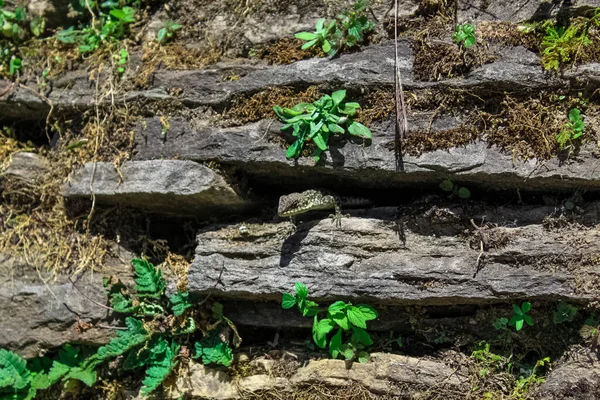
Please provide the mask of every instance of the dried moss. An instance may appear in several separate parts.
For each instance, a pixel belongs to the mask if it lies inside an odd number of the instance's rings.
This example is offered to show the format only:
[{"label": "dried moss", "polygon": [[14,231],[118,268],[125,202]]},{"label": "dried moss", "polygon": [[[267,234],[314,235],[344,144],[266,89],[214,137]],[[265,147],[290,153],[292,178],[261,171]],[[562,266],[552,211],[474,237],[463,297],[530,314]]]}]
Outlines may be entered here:
[{"label": "dried moss", "polygon": [[270,64],[290,64],[294,62],[315,57],[324,57],[325,55],[319,47],[315,46],[306,50],[302,50],[301,48],[304,42],[294,38],[285,37],[271,44],[264,46],[262,46],[255,50],[256,56],[267,61]]},{"label": "dried moss", "polygon": [[429,152],[442,149],[449,149],[455,147],[463,146],[475,140],[479,135],[477,128],[470,124],[463,124],[459,127],[454,129],[436,131],[422,132],[411,132],[403,146],[406,153],[417,156],[425,152]]}]

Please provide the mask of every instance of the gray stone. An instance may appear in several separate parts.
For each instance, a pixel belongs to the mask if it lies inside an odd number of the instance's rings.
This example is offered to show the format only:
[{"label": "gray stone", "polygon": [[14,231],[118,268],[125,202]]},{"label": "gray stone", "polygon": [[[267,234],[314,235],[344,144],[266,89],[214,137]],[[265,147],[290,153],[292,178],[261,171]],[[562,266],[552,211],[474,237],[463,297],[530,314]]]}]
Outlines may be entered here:
[{"label": "gray stone", "polygon": [[47,171],[49,166],[47,160],[38,154],[29,152],[19,152],[11,154],[7,168],[2,172],[6,176],[23,180],[30,182],[33,182],[40,177],[40,175]]},{"label": "gray stone", "polygon": [[474,23],[478,23],[484,21],[505,21],[518,23],[526,21],[548,19],[560,13],[571,12],[577,14],[581,14],[600,6],[600,1],[596,0],[555,1],[549,0],[537,0],[533,1],[525,0],[514,1],[510,0],[459,0],[458,13],[458,22],[463,23],[467,22]]},{"label": "gray stone", "polygon": [[[443,180],[448,178],[466,185],[474,185],[486,189],[511,190],[517,187],[523,190],[600,190],[600,179],[597,172],[600,167],[600,162],[595,155],[596,144],[584,145],[577,157],[564,162],[556,158],[539,162],[534,159],[523,161],[482,141],[474,142],[461,147],[428,152],[418,156],[405,155],[401,159],[403,170],[399,171],[394,153],[395,139],[393,122],[389,121],[372,124],[373,139],[371,143],[347,142],[337,136],[332,138],[318,168],[320,185],[345,189],[357,185],[370,188],[383,188],[402,187],[414,184],[436,186]],[[296,185],[308,188],[315,184],[312,172],[315,168],[312,158],[302,157],[297,160],[286,160],[282,138],[289,139],[288,133],[282,134],[279,129],[282,125],[278,122],[263,121],[240,127],[224,128],[210,127],[195,129],[184,118],[172,118],[169,139],[165,143],[160,139],[161,125],[157,118],[146,121],[138,136],[136,160],[179,157],[201,162],[217,159],[222,163],[233,165],[256,180],[273,185],[284,185],[293,180]],[[436,130],[456,128],[460,117],[438,116],[431,128]],[[428,114],[411,115],[410,126],[415,130],[419,130],[431,120]]]},{"label": "gray stone", "polygon": [[583,355],[580,355],[576,358],[559,365],[551,371],[547,378],[545,383],[541,386],[537,394],[536,399],[543,400],[593,400],[600,398],[600,366],[596,363],[591,362],[591,358]]},{"label": "gray stone", "polygon": [[224,264],[224,269],[214,293],[225,299],[250,301],[279,300],[282,293],[292,290],[296,281],[306,283],[316,301],[348,299],[382,305],[397,305],[417,303],[423,305],[445,305],[482,303],[523,298],[545,300],[567,299],[578,302],[596,300],[600,295],[596,286],[600,269],[592,260],[600,246],[597,240],[600,230],[594,228],[569,230],[569,234],[545,230],[542,225],[526,225],[485,229],[487,251],[480,255],[479,242],[456,236],[461,224],[452,229],[435,229],[435,226],[453,225],[451,213],[450,222],[435,222],[435,217],[430,217],[430,226],[422,225],[417,217],[396,221],[396,208],[351,211],[352,217],[343,220],[341,229],[335,227],[327,218],[309,215],[298,225],[296,233],[284,239],[289,223],[255,225],[247,223],[247,235],[237,234],[232,227],[210,227],[198,234],[195,258],[189,270],[189,291],[200,294],[211,292]]},{"label": "gray stone", "polygon": [[[106,274],[115,273],[125,281],[131,276],[131,268],[128,263],[113,259],[107,262],[103,273],[86,273],[74,279],[77,290],[66,275],[53,276],[21,260],[5,255],[0,255],[0,314],[2,318],[0,329],[0,348],[11,350],[25,357],[43,355],[45,351],[69,343],[93,344],[98,345],[107,343],[113,336],[116,331],[110,326],[114,317],[110,311],[94,303],[106,304],[106,296],[103,290],[102,277]],[[124,259],[130,260],[130,254],[123,253]]]},{"label": "gray stone", "polygon": [[[87,163],[81,170],[77,171],[64,188],[64,195],[68,198],[90,198],[90,181],[97,204],[119,204],[155,212],[205,216],[214,215],[214,213],[228,213],[245,210],[250,206],[219,173],[203,165],[190,161],[166,160],[125,162],[120,169],[120,174],[111,163]],[[119,182],[121,176],[123,181]]]}]

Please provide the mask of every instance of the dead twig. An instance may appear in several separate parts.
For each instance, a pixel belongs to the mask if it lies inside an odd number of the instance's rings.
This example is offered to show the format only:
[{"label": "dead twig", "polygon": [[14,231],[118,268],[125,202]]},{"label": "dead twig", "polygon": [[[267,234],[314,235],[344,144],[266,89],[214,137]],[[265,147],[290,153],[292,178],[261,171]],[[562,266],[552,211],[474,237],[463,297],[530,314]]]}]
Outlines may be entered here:
[{"label": "dead twig", "polygon": [[214,285],[210,290],[206,297],[199,303],[197,304],[197,308],[198,307],[205,303],[210,297],[212,293],[221,280],[221,279],[225,266],[223,261],[221,269],[218,277]]}]

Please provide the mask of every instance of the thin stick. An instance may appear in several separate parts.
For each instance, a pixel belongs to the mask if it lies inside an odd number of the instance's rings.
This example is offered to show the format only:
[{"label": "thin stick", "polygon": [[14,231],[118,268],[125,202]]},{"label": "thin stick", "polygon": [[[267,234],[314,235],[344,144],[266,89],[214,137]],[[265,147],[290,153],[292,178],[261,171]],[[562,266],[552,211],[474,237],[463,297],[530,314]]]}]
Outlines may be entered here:
[{"label": "thin stick", "polygon": [[[405,101],[403,92],[402,81],[399,64],[398,43],[398,0],[395,0],[395,29],[394,33],[395,47],[395,85],[396,107],[396,119],[397,129],[399,130],[400,140],[405,139],[406,134],[408,131],[408,125]],[[400,116],[402,113],[402,121],[401,123]]]},{"label": "thin stick", "polygon": [[210,290],[208,294],[205,298],[205,299],[200,302],[197,306],[199,306],[203,304],[207,301],[218,284],[221,280],[221,279],[225,266],[223,261],[219,276],[214,285]]},{"label": "thin stick", "polygon": [[115,312],[115,310],[113,308],[106,306],[91,299],[87,296],[76,286],[71,277],[69,277],[69,279],[73,286],[84,298],[100,307],[104,308],[111,311]]}]

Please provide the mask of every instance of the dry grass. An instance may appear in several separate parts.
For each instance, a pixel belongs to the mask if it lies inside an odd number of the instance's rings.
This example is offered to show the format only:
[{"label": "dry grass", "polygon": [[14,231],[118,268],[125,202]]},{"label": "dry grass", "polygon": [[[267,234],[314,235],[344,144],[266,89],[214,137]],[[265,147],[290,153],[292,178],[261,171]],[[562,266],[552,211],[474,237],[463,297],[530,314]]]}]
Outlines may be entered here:
[{"label": "dry grass", "polygon": [[301,47],[306,42],[293,38],[285,37],[273,43],[257,49],[256,54],[259,58],[264,59],[270,64],[288,64],[305,59],[316,57],[324,57],[325,55],[321,50],[321,49],[315,46],[306,50],[302,50]]}]

